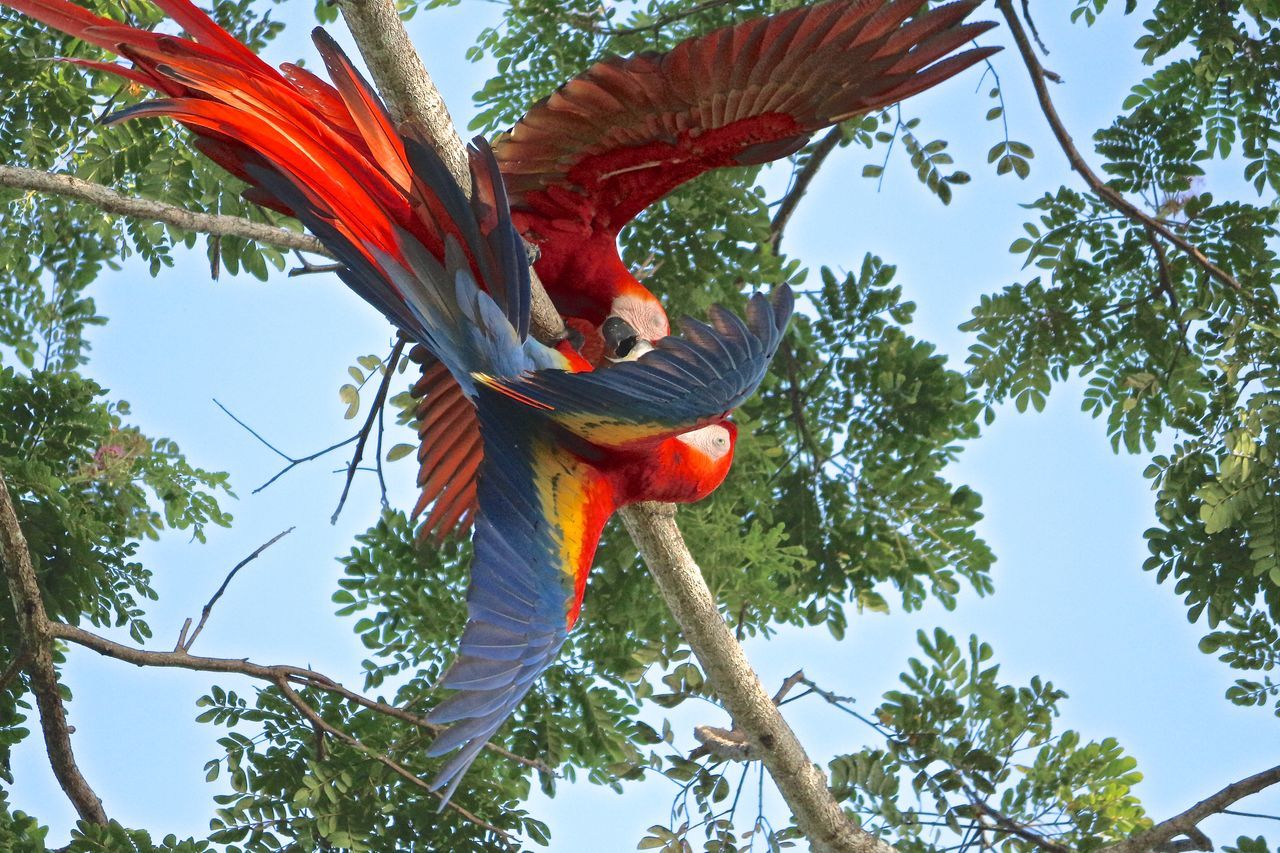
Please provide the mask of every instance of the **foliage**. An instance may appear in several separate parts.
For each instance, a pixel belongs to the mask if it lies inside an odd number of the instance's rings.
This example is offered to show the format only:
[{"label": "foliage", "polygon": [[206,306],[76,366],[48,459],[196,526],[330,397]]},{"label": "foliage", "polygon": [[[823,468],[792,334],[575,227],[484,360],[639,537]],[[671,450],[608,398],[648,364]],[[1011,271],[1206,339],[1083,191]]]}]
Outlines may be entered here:
[{"label": "foliage", "polygon": [[[1274,3],[1157,0],[1137,47],[1154,67],[1090,152],[1114,189],[1139,202],[1241,283],[1238,291],[1212,278],[1183,252],[1078,187],[1036,187],[1029,221],[1010,249],[1026,259],[1027,278],[981,300],[966,328],[975,335],[966,375],[909,330],[915,306],[904,299],[892,264],[868,253],[852,274],[809,269],[772,247],[771,200],[753,169],[725,170],[695,180],[647,211],[622,234],[623,256],[678,315],[788,280],[808,301],[760,394],[737,415],[742,435],[731,477],[711,499],[681,511],[681,526],[731,624],[742,637],[769,637],[783,625],[825,629],[839,639],[861,613],[957,604],[965,586],[990,594],[992,552],[976,534],[982,497],[949,479],[948,467],[1003,400],[1039,411],[1055,384],[1077,373],[1089,378],[1083,409],[1105,420],[1116,451],[1148,454],[1159,525],[1147,533],[1154,579],[1168,582],[1209,630],[1200,647],[1248,674],[1227,695],[1238,704],[1280,707],[1280,684],[1271,676],[1280,646],[1280,479],[1277,474],[1277,195],[1280,191],[1280,40]],[[68,850],[495,849],[494,828],[545,846],[549,830],[523,805],[535,780],[546,793],[579,776],[618,789],[660,774],[678,784],[670,821],[654,825],[639,848],[723,851],[794,846],[799,833],[747,808],[764,771],[685,756],[664,713],[690,699],[714,700],[627,537],[610,527],[601,544],[580,630],[494,743],[543,766],[537,770],[487,750],[454,799],[489,827],[436,808],[436,799],[383,761],[429,778],[422,727],[311,688],[298,694],[328,724],[360,741],[320,734],[275,685],[245,695],[214,685],[200,700],[197,721],[225,729],[206,777],[226,781],[207,840],[152,839],[137,829],[80,826]],[[98,274],[134,252],[158,275],[197,239],[153,224],[117,221],[81,204],[0,191],[0,469],[17,498],[51,617],[128,628],[142,641],[151,574],[132,558],[140,538],[231,521],[215,500],[228,484],[127,421],[129,408],[82,375],[86,329],[104,322],[85,290]],[[828,767],[837,796],[868,827],[912,852],[962,847],[999,817],[1072,847],[1090,850],[1150,824],[1132,789],[1141,776],[1117,742],[1054,728],[1065,693],[1038,676],[1022,687],[1000,682],[991,647],[938,632],[920,635],[921,655],[868,717],[816,684],[799,695],[860,720]],[[57,170],[186,207],[277,221],[239,198],[241,186],[191,151],[180,131],[155,121],[102,127],[95,118],[144,96],[132,87],[44,57],[101,58],[91,46],[42,37],[15,14],[0,12],[8,52],[0,65],[0,155],[5,162]],[[405,515],[389,511],[352,546],[333,604],[368,649],[363,690],[416,713],[427,707],[463,620],[468,545],[422,546]],[[628,4],[518,0],[469,52],[496,69],[477,97],[476,129],[493,133],[598,56],[665,47],[721,24],[789,6],[794,2],[657,0]],[[921,183],[945,204],[972,180],[934,129],[896,108],[844,122],[840,144],[866,152],[865,177],[882,181],[891,157],[903,157]],[[990,65],[988,175],[1031,180],[1034,151],[1009,135],[1001,80]],[[266,276],[285,261],[276,250],[226,238],[205,243],[212,271]],[[7,749],[29,735],[27,685],[19,676],[0,695],[0,774],[8,783]],[[217,17],[256,48],[279,33],[262,3],[222,0]],[[43,851],[45,832],[32,817],[10,810],[0,789],[0,848]],[[339,395],[350,419],[360,414],[361,390],[386,368],[380,355],[360,355]],[[146,2],[89,4],[140,24],[159,20]],[[1077,0],[1072,19],[1088,25],[1111,13],[1107,0]],[[12,605],[0,605],[0,645],[6,658],[17,652]],[[1234,169],[1245,192],[1203,183],[1218,167]],[[1026,838],[989,829],[1009,851],[1034,849]],[[402,391],[390,400],[403,427],[413,403]],[[810,147],[787,163],[794,172],[816,163]],[[1263,853],[1266,841],[1241,838],[1234,850]],[[405,16],[448,3],[404,1]],[[333,21],[335,7],[317,3],[317,18]]]},{"label": "foliage", "polygon": [[[1238,289],[1210,276],[1186,254],[1115,211],[1096,195],[1066,187],[1045,193],[1030,206],[1036,216],[1009,248],[1025,258],[1031,277],[981,301],[966,327],[978,335],[970,357],[971,379],[989,404],[1012,399],[1019,409],[1041,408],[1053,382],[1075,374],[1089,377],[1082,408],[1105,421],[1115,449],[1153,455],[1146,472],[1155,493],[1158,526],[1146,532],[1151,555],[1144,566],[1183,597],[1190,621],[1204,619],[1210,631],[1201,646],[1236,668],[1263,672],[1273,667],[1280,597],[1276,523],[1280,518],[1280,472],[1275,465],[1280,376],[1280,312],[1275,293],[1280,182],[1280,136],[1274,122],[1280,108],[1280,33],[1275,6],[1245,2],[1206,4],[1185,0],[1162,0],[1144,11],[1146,32],[1135,45],[1156,70],[1131,91],[1121,116],[1095,134],[1095,152],[1112,188],[1138,201],[1238,282]],[[1280,688],[1266,677],[1239,681],[1227,696],[1238,704],[1280,706]],[[1079,0],[1073,17],[1091,25],[1108,5],[1104,0]]]}]

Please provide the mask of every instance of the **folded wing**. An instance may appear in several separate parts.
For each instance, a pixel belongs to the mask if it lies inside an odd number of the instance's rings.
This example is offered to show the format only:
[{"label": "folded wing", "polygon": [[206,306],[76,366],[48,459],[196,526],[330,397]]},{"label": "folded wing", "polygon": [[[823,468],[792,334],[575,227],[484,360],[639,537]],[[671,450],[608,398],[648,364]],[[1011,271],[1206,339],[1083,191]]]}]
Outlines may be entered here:
[{"label": "folded wing", "polygon": [[446,802],[483,746],[515,709],[536,678],[553,662],[577,616],[601,529],[614,508],[609,486],[588,466],[551,442],[547,429],[520,404],[482,388],[479,410],[485,450],[479,477],[479,509],[473,537],[474,553],[467,596],[468,618],[457,657],[440,684],[457,692],[430,711],[429,721],[450,725],[428,749],[434,757],[458,750],[438,773],[432,786],[444,789]]}]

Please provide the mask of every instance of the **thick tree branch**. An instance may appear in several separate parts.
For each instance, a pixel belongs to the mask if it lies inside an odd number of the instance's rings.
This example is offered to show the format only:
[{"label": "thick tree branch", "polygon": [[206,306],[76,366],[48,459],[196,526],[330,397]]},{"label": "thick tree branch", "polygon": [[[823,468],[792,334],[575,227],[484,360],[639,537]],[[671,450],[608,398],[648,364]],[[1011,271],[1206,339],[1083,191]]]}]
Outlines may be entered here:
[{"label": "thick tree branch", "polygon": [[[800,828],[817,850],[887,853],[894,849],[855,826],[836,803],[820,769],[813,763],[760,684],[742,649],[729,631],[674,521],[674,508],[642,504],[622,511],[622,518],[719,697],[761,757],[790,806]],[[414,51],[395,12],[394,0],[338,0],[392,114],[408,117],[437,136],[435,143],[447,149],[454,134],[444,107],[419,61],[383,55],[390,51],[408,55]],[[375,70],[375,64],[391,63],[414,79]],[[547,341],[547,328],[535,323],[535,335]],[[535,297],[543,290],[537,283]]]},{"label": "thick tree branch", "polygon": [[[408,37],[393,0],[339,0],[339,7],[381,94],[396,121],[407,122],[424,132],[446,164],[455,180],[470,194],[471,180],[465,148],[455,129],[445,104]],[[567,337],[567,329],[535,273],[532,277],[531,331],[538,340],[553,345]]]},{"label": "thick tree branch", "polygon": [[125,195],[105,186],[64,174],[56,174],[18,166],[0,165],[0,186],[62,196],[88,203],[108,213],[163,223],[183,230],[212,235],[240,237],[287,250],[296,250],[331,257],[329,251],[315,238],[310,235],[233,216],[199,213],[166,203]]},{"label": "thick tree branch", "polygon": [[[1101,849],[1098,853],[1140,853],[1169,849],[1167,845],[1178,836],[1187,836],[1196,841],[1197,825],[1210,816],[1221,813],[1237,801],[1280,782],[1280,766],[1276,766],[1231,784],[1179,814],[1127,839]],[[1212,849],[1212,843],[1207,847],[1199,846],[1190,849]]]},{"label": "thick tree branch", "polygon": [[9,492],[0,471],[0,559],[10,594],[22,643],[32,690],[35,695],[48,756],[55,776],[83,821],[105,826],[108,820],[101,801],[78,768],[70,740],[70,735],[53,658],[54,632],[45,610],[25,537]]},{"label": "thick tree branch", "polygon": [[790,808],[798,826],[816,850],[861,853],[889,853],[895,849],[854,825],[835,801],[823,772],[813,763],[758,678],[724,620],[696,562],[685,545],[674,520],[673,506],[648,503],[625,508],[620,514],[684,635],[705,671],[707,679],[733,718],[735,728],[743,732],[753,755],[761,759]]},{"label": "thick tree branch", "polygon": [[454,178],[469,196],[471,189],[471,180],[465,147],[452,122],[447,106],[413,46],[393,0],[338,0],[338,5],[378,90],[383,96],[393,119],[399,123],[407,122],[420,128],[443,160]]},{"label": "thick tree branch", "polygon": [[1145,213],[1104,182],[1089,166],[1077,148],[1056,110],[1048,91],[1046,80],[1047,75],[1013,6],[1012,0],[996,0],[996,5],[1006,20],[1028,71],[1043,113],[1071,166],[1103,201],[1138,225],[1151,229],[1185,253],[1210,276],[1236,291],[1241,291],[1242,287],[1234,277],[1213,263],[1195,246],[1158,220]]}]

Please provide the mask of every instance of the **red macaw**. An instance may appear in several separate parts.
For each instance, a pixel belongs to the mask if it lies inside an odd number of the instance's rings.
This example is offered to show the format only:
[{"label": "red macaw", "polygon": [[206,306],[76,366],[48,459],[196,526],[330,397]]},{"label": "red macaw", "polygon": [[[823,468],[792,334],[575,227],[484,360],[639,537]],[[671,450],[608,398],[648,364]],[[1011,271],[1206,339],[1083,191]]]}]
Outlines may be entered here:
[{"label": "red macaw", "polygon": [[[764,163],[799,150],[817,129],[899,101],[945,80],[999,50],[985,47],[947,55],[995,24],[963,22],[981,0],[963,0],[917,14],[926,0],[834,0],[731,26],[685,41],[666,54],[649,53],[600,61],[536,106],[493,145],[518,229],[542,253],[534,268],[554,303],[584,342],[583,353],[591,361],[666,335],[670,326],[660,302],[626,269],[617,251],[616,235],[635,215],[687,180],[716,167]],[[413,516],[432,508],[421,529],[441,537],[467,528],[475,511],[481,442],[472,407],[445,367],[418,350],[424,373],[413,392],[419,397],[419,497]],[[179,42],[101,18],[62,0],[4,0],[8,4],[56,28],[131,58],[151,52],[153,62]],[[351,117],[318,79],[296,66],[284,65],[287,84],[270,83],[276,108],[307,114],[350,142],[356,130]],[[271,69],[190,3],[155,1],[199,43],[204,59],[239,66],[257,76]],[[243,179],[234,145],[208,129],[196,132],[201,150]],[[171,95],[200,90],[136,70],[124,75]],[[213,70],[213,88],[223,84]]]},{"label": "red macaw", "polygon": [[[765,163],[800,151],[814,132],[841,121],[892,104],[938,84],[999,50],[990,46],[947,55],[995,25],[991,22],[962,23],[982,0],[963,0],[919,13],[925,0],[836,0],[730,26],[684,41],[668,52],[602,60],[562,86],[493,143],[519,232],[541,251],[534,270],[566,322],[587,341],[581,352],[592,362],[668,334],[669,322],[661,304],[627,269],[618,252],[617,235],[637,214],[688,180],[714,168]],[[422,529],[443,535],[466,526],[474,500],[480,446],[471,414],[444,368],[427,363],[416,391],[419,397],[421,496],[414,514],[432,507]]]},{"label": "red macaw", "polygon": [[397,131],[377,96],[322,29],[313,34],[334,86],[295,66],[273,70],[186,0],[155,0],[194,40],[141,31],[95,15],[64,0],[2,0],[23,13],[129,58],[133,67],[81,62],[158,90],[168,97],[127,108],[112,119],[168,115],[194,132],[200,150],[251,185],[254,200],[300,219],[343,263],[342,280],[437,358],[473,410],[481,445],[467,623],[455,661],[441,683],[457,692],[433,709],[428,719],[449,725],[427,752],[439,756],[458,749],[433,782],[447,803],[469,764],[554,658],[577,619],[600,531],[615,509],[639,500],[688,501],[703,498],[722,482],[731,462],[737,432],[727,414],[754,392],[774,354],[793,308],[789,288],[751,297],[745,322],[716,306],[709,325],[687,321],[684,338],[663,337],[643,357],[596,372],[573,349],[548,347],[529,337],[530,270],[493,153],[482,141],[469,149],[474,191],[469,201],[429,145]]}]

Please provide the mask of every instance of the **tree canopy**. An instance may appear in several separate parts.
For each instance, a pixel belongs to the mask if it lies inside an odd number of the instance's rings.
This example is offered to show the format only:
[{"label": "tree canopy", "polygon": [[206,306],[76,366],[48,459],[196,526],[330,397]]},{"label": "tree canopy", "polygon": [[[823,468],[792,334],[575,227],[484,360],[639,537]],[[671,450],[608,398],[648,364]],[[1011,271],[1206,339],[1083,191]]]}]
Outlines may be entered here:
[{"label": "tree canopy", "polygon": [[[781,165],[791,173],[781,197],[763,188],[760,166],[708,173],[651,208],[622,233],[623,256],[677,316],[790,281],[807,301],[760,393],[736,414],[742,435],[731,477],[710,500],[680,510],[679,528],[737,638],[767,637],[785,625],[843,638],[853,619],[992,593],[993,549],[978,535],[982,497],[950,473],[959,452],[1002,412],[1041,410],[1058,384],[1083,379],[1083,409],[1104,423],[1114,451],[1147,459],[1157,525],[1145,532],[1154,595],[1177,596],[1203,635],[1199,648],[1239,673],[1225,700],[1280,715],[1280,423],[1280,309],[1274,288],[1280,192],[1280,5],[1262,0],[1075,0],[1063,10],[1001,0],[980,10],[1003,25],[990,38],[1008,47],[981,76],[988,163],[956,164],[942,128],[907,103],[842,123]],[[140,541],[232,525],[229,477],[196,464],[88,376],[90,332],[106,322],[89,294],[97,276],[134,257],[163,277],[181,252],[204,251],[212,274],[274,280],[292,265],[286,219],[242,200],[240,184],[191,149],[181,128],[151,119],[104,127],[98,118],[149,96],[144,90],[49,57],[106,58],[105,53],[0,9],[0,204],[0,468],[18,538],[0,538],[8,584],[0,593],[0,779],[16,788],[8,752],[40,729],[42,692],[70,693],[55,677],[66,656],[97,651],[141,664],[210,670],[197,721],[223,731],[205,778],[228,780],[211,825],[182,840],[82,814],[68,850],[489,849],[556,844],[527,797],[580,778],[622,791],[663,775],[680,786],[671,816],[657,815],[640,848],[728,851],[806,842],[788,814],[755,821],[735,810],[747,775],[741,736],[705,731],[698,747],[682,731],[641,721],[640,710],[718,698],[620,523],[605,531],[582,620],[562,655],[462,783],[449,812],[425,788],[431,732],[420,716],[462,630],[469,545],[418,541],[405,507],[391,507],[341,555],[334,630],[353,629],[367,650],[362,683],[338,686],[319,673],[233,661],[215,666],[178,646],[164,661],[94,636],[117,625],[146,645],[154,568],[135,558]],[[1196,814],[1148,814],[1133,787],[1141,777],[1122,743],[1057,725],[1066,694],[1045,675],[1009,682],[986,641],[923,630],[897,690],[855,712],[841,696],[857,685],[788,681],[776,701],[806,692],[857,715],[876,739],[825,766],[834,800],[863,828],[901,851],[1210,849],[1196,824],[1280,779],[1280,767],[1238,782],[1206,773],[1189,802],[1213,795]],[[976,181],[1018,181],[1028,210],[1008,249],[1026,261],[1020,281],[993,284],[962,327],[972,340],[966,364],[951,363],[912,329],[913,312],[887,256],[848,257],[845,272],[788,255],[788,219],[837,149],[859,150],[873,182],[900,158],[943,206]],[[471,132],[492,136],[599,56],[665,49],[696,33],[796,4],[673,0],[626,3],[513,1],[467,53],[494,73],[476,95]],[[1094,27],[1111,16],[1140,17],[1143,79],[1113,81],[1127,95],[1115,120],[1099,128],[1066,127],[1052,104],[1061,89],[1034,25]],[[337,391],[377,477],[398,475],[412,446],[409,366],[398,345],[389,355],[352,353],[351,382]],[[1021,122],[1045,121],[1077,174],[1061,187],[1038,180],[1045,152],[1011,137],[1003,79],[1030,74],[1037,100],[1017,103]],[[35,176],[69,174],[120,195],[273,227],[256,241],[142,207],[125,216],[108,201]],[[270,4],[219,0],[213,15],[255,51],[283,35]],[[46,850],[41,817],[12,809],[0,787],[0,849]],[[30,556],[51,633],[39,650],[15,575],[19,549]],[[140,26],[162,20],[146,1],[85,3]],[[316,4],[315,19],[333,29],[355,0]],[[1240,837],[1222,849],[1251,853],[1271,850],[1264,838]],[[258,678],[253,691],[219,686],[220,671]],[[405,0],[401,16],[426,15],[448,2]]]}]

